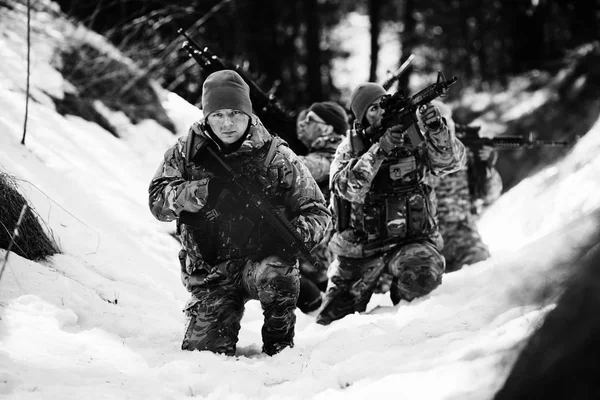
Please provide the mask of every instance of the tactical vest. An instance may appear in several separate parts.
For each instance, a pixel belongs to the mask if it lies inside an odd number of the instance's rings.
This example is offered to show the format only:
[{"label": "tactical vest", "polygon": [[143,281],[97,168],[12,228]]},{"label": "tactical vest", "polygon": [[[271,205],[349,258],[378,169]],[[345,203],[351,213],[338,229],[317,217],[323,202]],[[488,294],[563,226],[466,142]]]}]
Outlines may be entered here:
[{"label": "tactical vest", "polygon": [[[203,260],[213,265],[223,260],[246,257],[259,259],[266,255],[276,253],[276,249],[265,247],[274,244],[277,239],[262,217],[243,199],[239,198],[228,190],[223,190],[212,209],[204,209],[196,213],[182,213],[178,222],[186,226],[182,231],[190,235],[194,246]],[[230,167],[252,180],[260,187],[264,189],[263,193],[276,208],[280,208],[285,216],[284,192],[280,184],[284,173],[271,164],[278,147],[286,142],[274,136],[271,142],[251,154],[240,156],[233,155],[225,158]],[[186,179],[191,181],[217,177],[219,169],[213,164],[212,158],[203,157],[200,164],[186,158]]]},{"label": "tactical vest", "polygon": [[338,215],[336,229],[342,231],[349,228],[353,229],[369,243],[384,241],[390,239],[415,239],[426,236],[432,232],[434,227],[433,209],[430,201],[431,187],[421,182],[426,172],[426,157],[420,147],[415,148],[405,147],[398,150],[384,160],[371,185],[371,189],[366,196],[364,204],[352,203],[335,196],[333,202],[335,210]]}]

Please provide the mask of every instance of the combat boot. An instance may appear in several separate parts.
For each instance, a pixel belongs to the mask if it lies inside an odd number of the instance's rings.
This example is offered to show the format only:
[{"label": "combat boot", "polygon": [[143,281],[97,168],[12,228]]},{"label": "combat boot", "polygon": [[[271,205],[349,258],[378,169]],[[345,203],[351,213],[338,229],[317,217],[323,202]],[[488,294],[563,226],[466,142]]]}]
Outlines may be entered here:
[{"label": "combat boot", "polygon": [[293,341],[288,341],[290,342],[283,342],[275,343],[267,345],[268,344],[263,344],[262,351],[264,353],[270,356],[277,354],[283,350],[288,347],[293,349],[294,345]]},{"label": "combat boot", "polygon": [[308,277],[301,276],[300,281],[300,290],[298,299],[297,303],[297,307],[304,313],[308,313],[317,310],[321,306],[322,302],[322,293],[319,289],[316,284],[307,278]]},{"label": "combat boot", "polygon": [[347,288],[339,287],[335,287],[330,288],[325,297],[325,305],[316,317],[316,324],[328,325],[332,322],[354,312],[355,310],[355,297],[349,292]]}]

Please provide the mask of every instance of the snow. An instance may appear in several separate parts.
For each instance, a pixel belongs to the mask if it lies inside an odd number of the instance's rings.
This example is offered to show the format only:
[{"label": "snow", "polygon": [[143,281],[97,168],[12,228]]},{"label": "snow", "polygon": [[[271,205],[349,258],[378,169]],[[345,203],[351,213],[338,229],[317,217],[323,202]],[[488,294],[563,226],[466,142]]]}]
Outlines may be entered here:
[{"label": "snow", "polygon": [[[315,324],[314,317],[297,311],[296,346],[270,358],[260,352],[262,316],[258,301],[247,302],[236,357],[180,350],[184,324],[182,309],[188,296],[180,281],[177,254],[179,245],[171,235],[175,224],[155,221],[147,207],[147,186],[164,152],[177,138],[152,120],[133,125],[125,115],[102,109],[124,138],[118,139],[98,126],[77,117],[58,115],[46,94],[69,89],[60,74],[47,63],[48,57],[32,58],[32,89],[25,147],[21,143],[25,102],[25,36],[7,32],[0,39],[0,111],[0,169],[19,178],[22,191],[56,236],[64,253],[36,264],[11,252],[0,286],[0,397],[7,399],[244,399],[357,399],[384,397],[430,399],[489,399],[500,388],[524,340],[554,306],[555,297],[541,303],[535,295],[546,286],[559,287],[572,270],[569,262],[596,231],[600,205],[600,123],[596,123],[564,160],[521,182],[492,206],[480,220],[481,231],[492,250],[493,258],[445,276],[443,284],[429,296],[393,307],[388,295],[375,295],[364,315],[353,314],[326,327]],[[164,104],[181,136],[201,112],[174,94],[164,94]],[[37,41],[37,47],[51,46]],[[7,253],[0,249],[0,261]]]}]

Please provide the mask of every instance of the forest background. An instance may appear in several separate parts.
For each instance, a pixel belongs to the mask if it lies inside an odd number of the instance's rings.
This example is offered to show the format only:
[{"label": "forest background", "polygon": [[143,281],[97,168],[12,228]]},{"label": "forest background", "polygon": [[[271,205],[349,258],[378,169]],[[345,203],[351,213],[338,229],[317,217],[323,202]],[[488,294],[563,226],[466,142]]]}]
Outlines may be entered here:
[{"label": "forest background", "polygon": [[[398,66],[414,53],[419,61],[412,66],[412,74],[430,74],[442,69],[460,77],[460,86],[476,86],[487,90],[507,83],[508,76],[535,69],[558,70],[567,50],[598,38],[598,2],[594,0],[451,0],[400,1],[382,0],[355,1],[343,0],[324,1],[306,0],[296,2],[235,0],[102,0],[91,2],[59,0],[62,10],[108,38],[126,54],[145,66],[147,73],[164,87],[178,94],[191,103],[198,103],[201,96],[202,71],[180,49],[181,40],[176,31],[181,27],[198,42],[212,49],[215,53],[248,71],[261,87],[294,108],[304,107],[315,101],[339,100],[343,91],[354,89],[337,87],[333,84],[332,63],[334,59],[347,57],[340,43],[332,37],[332,31],[349,13],[358,12],[369,16],[371,37],[368,81],[379,81],[384,78],[377,75],[382,25],[393,23],[400,42]],[[411,73],[402,76],[401,87],[407,89]],[[461,95],[459,90],[452,90],[451,96]]]},{"label": "forest background", "polygon": [[[176,93],[192,104],[199,104],[205,72],[181,47],[184,40],[176,31],[181,28],[197,42],[248,74],[265,93],[273,96],[292,113],[319,101],[332,100],[346,106],[353,86],[342,86],[349,81],[334,75],[334,63],[346,60],[350,56],[347,44],[334,31],[352,15],[368,16],[369,49],[361,49],[369,57],[362,62],[368,72],[361,80],[381,83],[388,77],[382,73],[381,62],[396,56],[395,65],[386,65],[385,69],[393,71],[413,53],[415,58],[392,91],[400,88],[410,95],[436,79],[437,70],[459,78],[444,100],[453,106],[458,123],[471,123],[492,108],[492,104],[461,104],[460,100],[465,91],[500,93],[515,82],[514,77],[524,76],[527,83],[523,90],[534,91],[547,84],[570,63],[574,64],[572,77],[556,83],[572,90],[574,80],[583,75],[587,82],[578,86],[578,93],[562,93],[570,99],[585,100],[586,94],[595,99],[597,79],[590,79],[589,66],[597,62],[600,7],[598,0],[422,0],[304,1],[287,2],[272,0],[101,0],[93,2],[58,0],[62,11],[109,39],[120,51],[138,65],[145,79],[156,81],[163,87]],[[482,130],[483,135],[506,134],[526,135],[533,131],[539,139],[571,139],[590,128],[600,107],[593,99],[591,107],[580,107],[560,97],[556,102],[496,131],[491,127]],[[509,153],[498,162],[507,190],[540,167],[564,155],[563,149],[546,149]],[[76,83],[77,70],[83,61],[98,66],[100,54],[89,54],[91,48],[76,47],[64,58],[74,60],[69,80]],[[95,68],[96,76],[90,79],[90,68],[85,68],[85,93],[96,92],[92,97],[103,100],[94,86],[102,86],[107,79],[114,79],[112,68]],[[381,54],[383,30],[388,35],[397,35],[398,50],[386,56]],[[557,127],[556,114],[569,114]],[[115,95],[106,93],[107,104]]]}]

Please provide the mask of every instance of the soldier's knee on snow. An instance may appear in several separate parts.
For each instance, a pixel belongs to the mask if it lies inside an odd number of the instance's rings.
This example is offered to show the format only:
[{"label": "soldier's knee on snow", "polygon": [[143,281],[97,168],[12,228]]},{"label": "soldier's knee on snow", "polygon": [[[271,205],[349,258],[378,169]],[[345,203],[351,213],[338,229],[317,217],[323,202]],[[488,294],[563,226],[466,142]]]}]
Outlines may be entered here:
[{"label": "soldier's knee on snow", "polygon": [[445,260],[441,253],[434,245],[427,241],[409,243],[399,248],[392,256],[388,264],[389,271],[394,277],[398,277],[405,271],[419,269],[426,264],[433,274],[441,276],[445,269]]},{"label": "soldier's knee on snow", "polygon": [[274,256],[269,256],[260,261],[256,266],[255,271],[256,281],[260,284],[270,280],[277,276],[281,276],[286,277],[292,281],[299,279],[299,270],[297,262],[291,262],[279,256],[273,255]]},{"label": "soldier's knee on snow", "polygon": [[266,304],[276,301],[281,304],[285,303],[296,304],[300,288],[300,276],[297,263],[292,263],[278,256],[269,256],[262,260],[256,267],[256,280],[261,303]]},{"label": "soldier's knee on snow", "polygon": [[402,299],[409,301],[428,294],[440,285],[445,268],[445,260],[436,247],[428,242],[417,242],[404,246],[396,252],[390,261],[389,266],[390,272],[394,277],[393,283],[390,289],[392,301],[395,305]]}]

